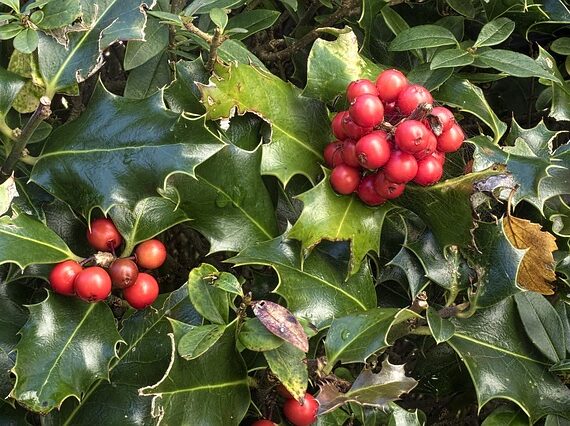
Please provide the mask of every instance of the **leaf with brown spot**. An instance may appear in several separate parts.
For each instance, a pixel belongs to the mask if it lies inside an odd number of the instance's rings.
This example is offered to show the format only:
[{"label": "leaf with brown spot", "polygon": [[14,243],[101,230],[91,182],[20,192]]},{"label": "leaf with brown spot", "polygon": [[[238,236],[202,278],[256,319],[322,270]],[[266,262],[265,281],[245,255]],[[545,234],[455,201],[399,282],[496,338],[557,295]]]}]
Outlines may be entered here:
[{"label": "leaf with brown spot", "polygon": [[308,337],[302,326],[289,310],[275,303],[264,300],[252,302],[253,311],[256,316],[261,322],[270,332],[286,341],[306,353],[309,348]]},{"label": "leaf with brown spot", "polygon": [[512,245],[519,249],[528,249],[522,260],[518,271],[517,282],[522,288],[540,293],[546,295],[554,294],[553,287],[550,283],[556,280],[554,269],[555,261],[554,263],[553,252],[557,250],[556,240],[554,236],[548,232],[541,230],[541,225],[519,218],[509,215],[504,218],[503,225],[505,234]]}]

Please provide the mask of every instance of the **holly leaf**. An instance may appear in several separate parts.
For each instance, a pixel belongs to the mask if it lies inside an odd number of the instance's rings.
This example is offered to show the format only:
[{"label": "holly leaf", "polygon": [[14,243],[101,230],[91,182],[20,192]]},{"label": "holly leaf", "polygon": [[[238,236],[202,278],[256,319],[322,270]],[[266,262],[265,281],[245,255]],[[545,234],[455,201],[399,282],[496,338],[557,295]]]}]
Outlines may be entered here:
[{"label": "holly leaf", "polygon": [[530,150],[538,157],[547,158],[552,154],[554,139],[559,135],[564,133],[564,131],[552,131],[547,128],[543,120],[540,121],[535,127],[527,129],[521,127],[515,119],[513,118],[509,132],[505,140],[505,145],[514,146],[519,138],[523,139]]},{"label": "holly leaf", "polygon": [[29,320],[20,332],[22,337],[16,348],[17,352],[16,363],[12,371],[16,376],[16,383],[10,395],[29,410],[44,414],[59,406],[67,397],[74,396],[79,400],[88,387],[98,379],[108,379],[109,362],[117,356],[116,347],[121,338],[116,329],[114,317],[106,303],[87,303],[79,299],[49,293],[47,298],[41,303],[29,306],[30,314]]},{"label": "holly leaf", "polygon": [[170,336],[172,341],[173,353],[171,363],[163,378],[154,385],[140,389],[140,394],[153,396],[153,416],[162,424],[194,424],[197,419],[207,420],[207,424],[213,426],[239,425],[246,413],[250,402],[246,365],[236,348],[236,321],[230,324],[220,339],[206,352],[198,358],[187,361],[176,355],[176,347],[183,335],[189,331],[190,326],[175,320],[170,320],[173,332]]},{"label": "holly leaf", "polygon": [[392,204],[386,204],[377,208],[370,208],[360,201],[356,195],[348,196],[342,196],[335,193],[329,182],[330,171],[325,170],[325,177],[318,185],[306,192],[296,197],[304,203],[301,215],[286,235],[290,238],[301,240],[303,252],[308,253],[319,243],[323,240],[338,241],[350,241],[351,253],[349,268],[349,275],[355,274],[368,251],[378,252],[383,221],[387,212],[392,208]]},{"label": "holly leaf", "polygon": [[555,260],[554,262],[553,252],[557,250],[556,239],[553,235],[546,231],[542,231],[541,225],[507,214],[503,221],[503,228],[506,235],[513,246],[522,250],[526,250],[517,275],[517,281],[519,286],[525,289],[548,295],[553,294],[552,282],[556,280],[556,275],[554,271]]},{"label": "holly leaf", "polygon": [[520,324],[514,301],[512,297],[487,309],[479,310],[469,319],[452,319],[456,326],[456,333],[448,342],[458,354],[466,365],[477,391],[477,399],[480,408],[493,399],[504,398],[517,404],[529,416],[532,423],[549,414],[570,418],[570,390],[552,373],[548,371],[548,366],[543,357],[529,340]]},{"label": "holly leaf", "polygon": [[272,133],[270,142],[262,146],[261,174],[276,176],[284,185],[296,174],[302,174],[314,182],[321,171],[319,165],[322,161],[322,152],[330,137],[330,123],[324,105],[318,101],[303,97],[298,89],[291,84],[283,81],[272,74],[250,65],[240,64],[230,66],[218,65],[215,69],[215,76],[211,78],[209,86],[199,85],[202,95],[202,100],[207,110],[207,117],[211,119],[230,118],[236,113],[242,115],[249,111],[258,115],[271,124]]},{"label": "holly leaf", "polygon": [[154,6],[156,0],[97,0],[92,2],[81,1],[82,22],[87,31],[71,31],[66,34],[64,40],[58,40],[50,35],[41,33],[38,48],[39,69],[45,83],[46,95],[51,98],[62,89],[84,80],[100,68],[103,63],[103,51],[119,40],[143,40],[145,35],[144,30],[146,23],[145,7],[149,9]]},{"label": "holly leaf", "polygon": [[229,251],[237,252],[257,242],[269,240],[278,234],[277,224],[273,205],[269,194],[260,175],[260,166],[262,159],[261,149],[257,149],[252,152],[241,149],[233,145],[228,145],[202,164],[196,168],[196,179],[185,175],[176,175],[169,179],[165,196],[171,197],[181,210],[193,220],[191,225],[206,237],[210,243],[210,252]]},{"label": "holly leaf", "polygon": [[481,424],[481,426],[501,426],[505,425],[514,426],[526,426],[530,423],[528,417],[522,410],[504,406],[496,409],[490,414],[489,414]]},{"label": "holly leaf", "polygon": [[178,61],[175,66],[176,74],[176,80],[168,87],[164,90],[164,97],[170,109],[177,112],[184,111],[199,114],[203,114],[205,110],[204,105],[200,102],[201,96],[200,92],[195,82],[207,84],[209,78],[209,74],[205,68],[202,58],[200,57],[192,61]]},{"label": "holly leaf", "polygon": [[382,408],[387,407],[390,402],[399,399],[402,394],[410,392],[418,383],[416,380],[405,375],[404,365],[397,365],[391,364],[387,359],[382,362],[382,370],[378,373],[374,373],[368,369],[363,369],[350,388],[346,393],[339,392],[333,384],[327,383],[321,387],[317,400],[319,403],[319,415],[327,413],[348,402],[354,402],[360,405]]},{"label": "holly leaf", "polygon": [[444,342],[448,340],[452,337],[455,332],[455,325],[449,320],[441,317],[437,311],[437,310],[430,306],[427,310],[426,314],[426,318],[432,335],[437,344]]},{"label": "holly leaf", "polygon": [[263,352],[265,358],[271,371],[291,394],[294,398],[300,402],[305,395],[308,383],[308,374],[305,352],[288,343],[285,343],[277,348]]},{"label": "holly leaf", "polygon": [[183,173],[193,176],[195,167],[223,147],[221,140],[207,129],[201,119],[190,120],[166,109],[160,92],[150,98],[139,100],[124,98],[111,94],[99,83],[87,108],[79,118],[55,129],[47,141],[43,151],[32,171],[31,180],[37,183],[58,198],[63,200],[88,218],[92,209],[99,207],[106,213],[113,205],[123,205],[133,210],[138,202],[149,197],[157,196],[157,189],[163,188],[166,177],[175,173]]},{"label": "holly leaf", "polygon": [[22,89],[25,83],[25,79],[16,74],[6,70],[0,67],[0,94],[1,92],[0,101],[0,131],[3,133],[10,130],[6,128],[5,118],[12,105],[21,89]]},{"label": "holly leaf", "polygon": [[[361,311],[365,311],[376,306],[376,296],[367,261],[363,262],[359,270],[345,282],[346,271],[339,260],[316,249],[302,262],[300,244],[293,240],[287,240],[282,236],[275,239],[249,247],[227,261],[237,265],[255,264],[270,266],[275,269],[279,277],[279,284],[275,291],[286,299],[288,308],[296,317],[304,317],[321,329],[329,325],[334,317],[339,317]],[[315,300],[320,301],[316,305]]]},{"label": "holly leaf", "polygon": [[413,300],[429,283],[422,265],[414,254],[406,248],[402,246],[398,253],[388,262],[386,266],[391,267],[396,267],[400,269],[405,277],[408,284],[409,291],[408,291],[410,299]]}]

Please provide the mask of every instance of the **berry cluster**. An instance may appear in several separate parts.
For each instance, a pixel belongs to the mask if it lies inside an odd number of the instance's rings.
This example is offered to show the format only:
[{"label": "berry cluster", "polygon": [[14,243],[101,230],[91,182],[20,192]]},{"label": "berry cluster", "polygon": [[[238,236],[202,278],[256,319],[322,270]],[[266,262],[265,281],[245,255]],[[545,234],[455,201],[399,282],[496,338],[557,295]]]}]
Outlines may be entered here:
[{"label": "berry cluster", "polygon": [[[304,395],[303,403],[299,403],[289,392],[284,386],[280,384],[277,387],[278,394],[285,399],[283,406],[283,413],[289,423],[295,426],[309,426],[313,424],[317,421],[317,415],[319,404],[317,400],[308,392]],[[260,419],[253,423],[252,426],[277,426],[274,422],[264,419]]]},{"label": "berry cluster", "polygon": [[336,193],[347,195],[356,192],[360,199],[368,205],[376,206],[401,195],[409,181],[423,186],[432,185],[442,178],[445,154],[459,149],[464,141],[464,134],[451,111],[443,107],[432,107],[433,97],[424,86],[411,84],[400,71],[391,69],[382,72],[377,78],[376,83],[365,79],[353,81],[348,85],[346,95],[350,106],[348,111],[339,112],[332,121],[332,131],[337,140],[327,145],[324,151],[325,162],[333,169],[329,180]]},{"label": "berry cluster", "polygon": [[122,244],[122,237],[112,221],[104,217],[91,222],[91,226],[87,233],[87,238],[90,245],[101,252],[106,252],[112,259],[107,268],[95,265],[84,267],[88,263],[93,262],[97,263],[97,255],[87,259],[80,263],[72,260],[67,260],[56,265],[49,275],[49,281],[53,291],[65,295],[76,295],[86,301],[93,302],[104,300],[110,295],[113,288],[121,290],[125,300],[135,309],[143,309],[155,301],[159,293],[159,286],[154,277],[144,272],[139,272],[139,268],[150,269],[155,269],[161,266],[166,258],[166,248],[159,240],[153,239],[145,241],[138,245],[132,258],[114,258],[114,251]]}]

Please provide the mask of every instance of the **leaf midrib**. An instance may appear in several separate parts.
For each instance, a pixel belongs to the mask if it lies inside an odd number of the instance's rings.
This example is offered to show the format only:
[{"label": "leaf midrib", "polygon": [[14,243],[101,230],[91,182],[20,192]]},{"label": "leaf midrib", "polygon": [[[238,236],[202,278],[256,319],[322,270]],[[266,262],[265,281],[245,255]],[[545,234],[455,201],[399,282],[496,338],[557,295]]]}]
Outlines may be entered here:
[{"label": "leaf midrib", "polygon": [[67,251],[65,251],[58,247],[42,241],[37,240],[17,234],[12,233],[7,231],[4,229],[0,228],[0,233],[3,233],[7,235],[10,235],[17,238],[35,243],[39,245],[45,246],[51,248],[64,254],[67,256],[70,256],[70,253]]},{"label": "leaf midrib", "polygon": [[227,387],[238,386],[243,384],[247,385],[248,383],[247,379],[241,379],[241,380],[230,382],[225,382],[214,384],[204,385],[195,387],[179,389],[174,391],[159,392],[160,395],[172,395],[185,392],[190,393],[203,390],[216,389]]},{"label": "leaf midrib", "polygon": [[457,332],[453,335],[452,339],[456,337],[485,347],[491,349],[510,355],[517,358],[543,365],[548,365],[550,364],[540,361],[536,360],[532,358],[527,357],[521,354],[516,353],[500,347],[495,346],[489,343],[478,340],[466,335],[459,333],[461,332]]}]

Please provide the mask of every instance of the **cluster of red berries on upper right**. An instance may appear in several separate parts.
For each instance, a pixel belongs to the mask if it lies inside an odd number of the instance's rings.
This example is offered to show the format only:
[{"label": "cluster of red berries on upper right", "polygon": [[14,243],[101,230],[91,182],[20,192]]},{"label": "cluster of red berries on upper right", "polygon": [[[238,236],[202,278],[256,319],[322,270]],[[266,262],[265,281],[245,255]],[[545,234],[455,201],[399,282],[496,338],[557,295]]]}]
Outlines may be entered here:
[{"label": "cluster of red berries on upper right", "polygon": [[348,85],[346,96],[350,105],[348,111],[340,111],[332,120],[332,132],[337,139],[325,147],[324,156],[327,165],[333,169],[329,180],[336,193],[347,195],[356,192],[360,199],[368,205],[376,206],[401,195],[409,181],[424,186],[435,184],[442,178],[445,154],[459,149],[465,138],[461,127],[456,123],[453,113],[445,107],[433,107],[433,97],[425,87],[409,83],[404,74],[397,70],[389,69],[380,73],[375,82],[364,79],[353,81]]},{"label": "cluster of red berries on upper right", "polygon": [[[123,298],[135,309],[142,309],[152,304],[159,295],[159,285],[153,276],[145,272],[139,272],[139,267],[150,270],[160,267],[166,259],[167,254],[164,244],[158,240],[152,239],[143,242],[136,247],[135,254],[132,258],[114,258],[115,250],[122,244],[122,237],[112,221],[106,218],[92,220],[90,229],[87,234],[88,243],[94,248],[102,252],[107,252],[112,260],[108,267],[102,267],[97,264],[97,256],[93,256],[80,263],[73,260],[66,260],[56,265],[52,270],[49,276],[49,281],[53,291],[65,295],[76,295],[87,302],[94,302],[106,299],[111,293],[113,288],[122,291]],[[90,263],[96,265],[83,267]]]}]

